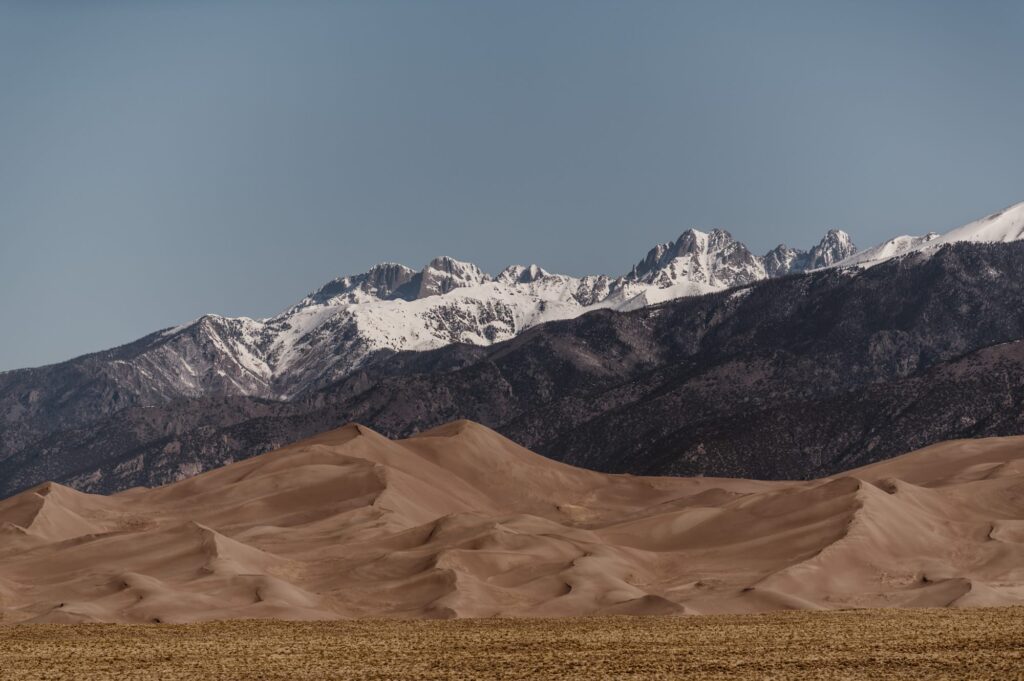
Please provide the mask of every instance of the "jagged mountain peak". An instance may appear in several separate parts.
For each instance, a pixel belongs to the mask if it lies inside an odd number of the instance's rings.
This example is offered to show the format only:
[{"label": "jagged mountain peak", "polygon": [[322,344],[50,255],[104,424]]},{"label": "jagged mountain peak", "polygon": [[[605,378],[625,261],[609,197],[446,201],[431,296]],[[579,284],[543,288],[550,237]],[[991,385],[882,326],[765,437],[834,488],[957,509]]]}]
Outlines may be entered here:
[{"label": "jagged mountain peak", "polygon": [[776,277],[831,266],[840,261],[851,256],[857,252],[857,248],[848,233],[840,229],[833,228],[828,230],[817,245],[806,251],[780,244],[763,256],[762,260],[768,277]]},{"label": "jagged mountain peak", "polygon": [[340,277],[332,280],[304,299],[298,307],[338,303],[359,303],[374,299],[383,300],[400,299],[410,301],[433,295],[444,294],[456,288],[475,286],[491,281],[490,277],[474,264],[457,260],[448,256],[441,256],[433,259],[421,270],[417,271],[403,264],[391,262],[383,262],[373,266],[364,273]]},{"label": "jagged mountain peak", "polygon": [[705,251],[725,240],[722,235],[731,240],[731,235],[721,230],[714,230],[707,232],[691,228],[681,233],[676,240],[658,244],[649,250],[644,259],[635,265],[629,276],[640,279],[650,272],[665,266],[671,260],[684,255]]},{"label": "jagged mountain peak", "polygon": [[729,231],[719,228],[714,228],[707,232],[691,228],[684,231],[675,242],[668,244],[678,253],[693,252],[700,249],[709,250],[717,250],[738,242],[734,238]]},{"label": "jagged mountain peak", "polygon": [[505,284],[530,283],[552,276],[557,276],[552,274],[535,264],[527,265],[512,265],[505,268],[494,280]]},{"label": "jagged mountain peak", "polygon": [[784,244],[780,244],[763,256],[762,260],[766,273],[767,277],[775,277],[785,275],[795,270],[794,266],[798,259],[806,254]]},{"label": "jagged mountain peak", "polygon": [[416,271],[402,264],[390,262],[382,262],[372,267],[366,272],[361,274],[341,277],[332,280],[312,294],[303,302],[316,304],[320,304],[347,296],[354,302],[358,301],[359,296],[349,295],[359,292],[367,296],[382,299],[389,299],[416,275]]},{"label": "jagged mountain peak", "polygon": [[830,266],[856,253],[857,249],[849,234],[842,230],[833,228],[828,231],[817,246],[813,247],[809,252],[808,264],[807,269],[816,269]]},{"label": "jagged mountain peak", "polygon": [[569,294],[582,305],[594,305],[632,282],[633,288],[622,292],[623,299],[636,292],[635,285],[652,285],[661,289],[684,287],[678,294],[687,295],[747,284],[762,278],[827,266],[852,254],[856,249],[847,233],[837,229],[830,230],[817,246],[808,251],[801,251],[781,245],[764,257],[756,256],[727,230],[716,228],[707,231],[691,228],[682,232],[677,239],[654,246],[629,274],[617,280],[604,277],[575,278],[552,274],[536,264],[509,266],[493,279],[475,264],[447,256],[434,257],[420,272],[399,263],[384,262],[374,266],[364,273],[334,279],[306,298],[299,306],[331,304],[356,304],[375,300],[404,300],[409,302],[489,283],[512,287],[531,284],[554,277],[580,289]]},{"label": "jagged mountain peak", "polygon": [[490,276],[485,273],[476,265],[468,262],[460,261],[448,256],[440,256],[430,261],[420,274],[420,285],[416,297],[417,299],[433,295],[440,295],[457,288],[477,286],[492,280]]},{"label": "jagged mountain peak", "polygon": [[673,288],[685,284],[690,294],[704,292],[752,282],[765,276],[763,264],[745,245],[734,239],[729,232],[717,228],[708,232],[692,229],[685,230],[676,241],[660,244],[651,249],[643,260],[636,264],[626,278],[629,282],[652,284],[660,289]]},{"label": "jagged mountain peak", "polygon": [[817,246],[812,248],[812,252],[816,249],[823,253],[828,253],[831,258],[844,253],[844,258],[856,252],[857,248],[853,241],[851,236],[846,231],[836,228],[830,228],[822,238]]}]

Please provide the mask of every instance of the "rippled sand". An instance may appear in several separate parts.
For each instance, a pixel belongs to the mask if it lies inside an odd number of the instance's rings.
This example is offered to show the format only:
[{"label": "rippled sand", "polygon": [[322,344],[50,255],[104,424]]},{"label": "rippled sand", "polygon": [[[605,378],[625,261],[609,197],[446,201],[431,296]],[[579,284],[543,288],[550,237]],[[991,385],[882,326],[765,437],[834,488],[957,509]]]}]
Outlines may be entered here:
[{"label": "rippled sand", "polygon": [[354,424],[164,487],[98,497],[49,483],[0,502],[0,622],[59,623],[117,622],[178,624],[235,619],[461,618],[729,614],[778,610],[913,607],[991,607],[1024,605],[1024,437],[948,442],[829,479],[795,482],[607,475],[568,466],[537,455],[478,424],[461,421],[397,442]]}]

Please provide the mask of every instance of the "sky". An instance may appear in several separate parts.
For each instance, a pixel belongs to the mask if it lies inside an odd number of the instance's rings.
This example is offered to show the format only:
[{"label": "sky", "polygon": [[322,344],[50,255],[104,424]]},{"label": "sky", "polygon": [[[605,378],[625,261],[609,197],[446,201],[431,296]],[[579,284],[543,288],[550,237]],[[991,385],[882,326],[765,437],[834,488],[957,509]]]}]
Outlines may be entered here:
[{"label": "sky", "polygon": [[510,263],[532,263],[567,274],[625,273],[653,246],[692,228],[725,228],[760,254],[781,242],[808,248],[830,227],[845,228],[862,248],[899,234],[944,231],[1024,199],[1024,2],[887,1],[665,2],[583,0],[288,2],[193,0],[3,0],[0,11],[0,370],[50,363],[119,344],[209,312],[260,317],[276,313],[335,276],[361,272],[380,260],[419,266],[442,254],[474,262],[493,274]]}]

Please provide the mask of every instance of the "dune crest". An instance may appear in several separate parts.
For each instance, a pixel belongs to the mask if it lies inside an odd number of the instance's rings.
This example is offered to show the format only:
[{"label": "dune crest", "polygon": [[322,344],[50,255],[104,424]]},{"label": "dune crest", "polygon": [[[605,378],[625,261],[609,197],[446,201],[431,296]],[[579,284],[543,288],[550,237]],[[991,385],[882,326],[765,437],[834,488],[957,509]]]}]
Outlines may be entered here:
[{"label": "dune crest", "polygon": [[477,424],[461,420],[397,442],[354,424],[157,489],[135,489],[108,497],[85,494],[50,482],[0,502],[0,622],[180,622],[232,618],[330,619],[356,617],[423,618],[613,614],[673,615],[815,608],[1009,605],[1024,603],[1024,437],[948,442],[833,478],[799,483],[703,478],[651,478],[600,474],[548,460]]}]

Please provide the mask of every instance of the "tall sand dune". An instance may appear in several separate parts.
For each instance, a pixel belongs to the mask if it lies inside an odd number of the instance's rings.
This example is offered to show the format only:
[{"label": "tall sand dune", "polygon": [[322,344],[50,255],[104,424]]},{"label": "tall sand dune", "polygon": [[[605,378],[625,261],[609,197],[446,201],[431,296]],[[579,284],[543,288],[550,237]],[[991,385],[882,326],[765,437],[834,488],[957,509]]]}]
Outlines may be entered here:
[{"label": "tall sand dune", "polygon": [[180,622],[234,618],[330,619],[360,617],[426,618],[719,613],[863,607],[961,607],[1024,604],[1024,437],[948,442],[832,478],[805,482],[771,482],[702,478],[652,478],[598,474],[540,457],[476,423],[459,421],[398,442],[355,424],[164,487],[97,497],[49,482],[0,502],[0,622]]}]

